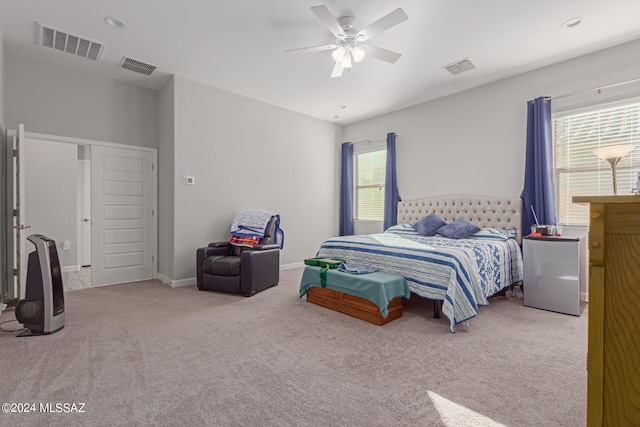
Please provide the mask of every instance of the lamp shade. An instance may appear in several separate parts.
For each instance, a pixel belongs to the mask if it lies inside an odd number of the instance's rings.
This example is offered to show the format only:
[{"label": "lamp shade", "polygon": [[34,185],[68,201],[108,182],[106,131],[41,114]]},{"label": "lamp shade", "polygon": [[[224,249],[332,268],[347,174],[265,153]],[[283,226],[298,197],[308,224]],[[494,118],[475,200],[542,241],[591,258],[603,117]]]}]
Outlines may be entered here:
[{"label": "lamp shade", "polygon": [[633,150],[634,146],[633,144],[620,144],[616,145],[603,146],[599,148],[592,151],[595,155],[604,160],[613,159],[618,159],[622,158],[628,154]]},{"label": "lamp shade", "polygon": [[614,195],[617,195],[617,183],[616,168],[619,161],[633,150],[634,146],[633,144],[619,144],[615,145],[612,145],[601,147],[592,151],[596,155],[610,164],[612,170],[613,190]]}]

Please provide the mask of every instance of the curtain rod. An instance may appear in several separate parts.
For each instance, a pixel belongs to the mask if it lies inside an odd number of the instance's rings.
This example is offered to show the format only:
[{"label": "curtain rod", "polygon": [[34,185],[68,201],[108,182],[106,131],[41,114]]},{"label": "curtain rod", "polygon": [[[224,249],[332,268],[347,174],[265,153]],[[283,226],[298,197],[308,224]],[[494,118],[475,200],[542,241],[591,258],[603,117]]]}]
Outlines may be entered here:
[{"label": "curtain rod", "polygon": [[[379,140],[386,139],[387,137],[387,135],[383,135],[385,136],[380,136],[378,137],[361,140],[362,141],[351,142],[350,145],[353,145],[367,142],[368,143]],[[396,135],[397,137],[397,134]]]},{"label": "curtain rod", "polygon": [[561,95],[548,97],[545,98],[545,101],[554,100],[573,96],[589,92],[598,91],[602,91],[600,90],[637,82],[640,82],[640,77],[635,79],[629,80],[621,82],[602,86],[589,89],[582,90]]}]

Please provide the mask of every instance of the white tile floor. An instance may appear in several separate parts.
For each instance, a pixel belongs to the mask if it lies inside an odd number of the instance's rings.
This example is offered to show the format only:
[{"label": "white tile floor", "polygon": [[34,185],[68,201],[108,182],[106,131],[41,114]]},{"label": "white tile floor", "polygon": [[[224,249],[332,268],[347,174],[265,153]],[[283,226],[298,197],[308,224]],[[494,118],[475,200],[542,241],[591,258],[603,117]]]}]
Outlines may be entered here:
[{"label": "white tile floor", "polygon": [[80,271],[64,272],[63,275],[63,287],[65,291],[88,288],[92,287],[91,286],[91,267],[83,267]]}]

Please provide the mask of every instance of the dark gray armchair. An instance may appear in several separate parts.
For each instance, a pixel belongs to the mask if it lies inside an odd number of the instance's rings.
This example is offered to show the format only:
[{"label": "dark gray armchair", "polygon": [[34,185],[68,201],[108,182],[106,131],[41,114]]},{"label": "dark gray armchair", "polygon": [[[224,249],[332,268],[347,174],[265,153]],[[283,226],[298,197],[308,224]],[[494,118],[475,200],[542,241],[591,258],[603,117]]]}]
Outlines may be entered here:
[{"label": "dark gray armchair", "polygon": [[197,287],[201,290],[210,290],[240,294],[247,297],[267,288],[277,285],[279,281],[279,262],[280,248],[279,244],[274,244],[277,220],[274,215],[267,225],[264,236],[260,241],[258,245],[251,248],[231,245],[228,241],[215,242],[211,243],[206,247],[197,249],[196,257],[197,277]]}]

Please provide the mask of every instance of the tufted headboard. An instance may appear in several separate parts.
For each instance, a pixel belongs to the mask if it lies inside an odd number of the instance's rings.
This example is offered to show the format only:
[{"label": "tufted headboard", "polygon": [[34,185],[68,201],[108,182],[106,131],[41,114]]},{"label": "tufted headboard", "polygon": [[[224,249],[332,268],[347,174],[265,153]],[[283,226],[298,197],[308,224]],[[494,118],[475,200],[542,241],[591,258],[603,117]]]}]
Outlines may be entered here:
[{"label": "tufted headboard", "polygon": [[522,206],[522,200],[518,198],[503,198],[480,196],[449,195],[398,202],[398,224],[407,223],[413,223],[433,212],[446,222],[450,222],[460,218],[467,220],[480,227],[507,229],[516,229],[516,241],[521,244],[522,234],[521,226]]}]

